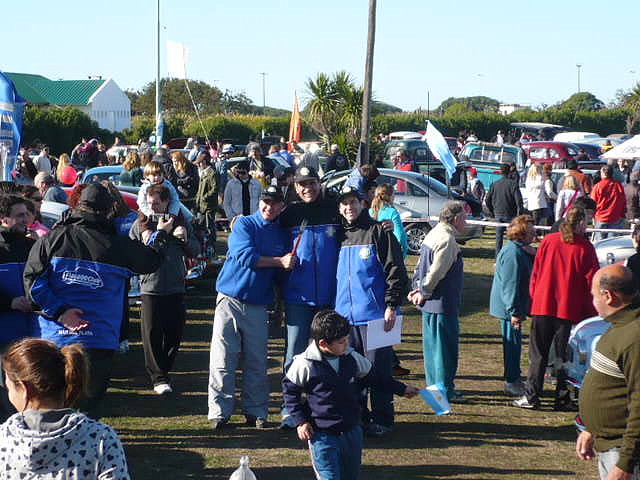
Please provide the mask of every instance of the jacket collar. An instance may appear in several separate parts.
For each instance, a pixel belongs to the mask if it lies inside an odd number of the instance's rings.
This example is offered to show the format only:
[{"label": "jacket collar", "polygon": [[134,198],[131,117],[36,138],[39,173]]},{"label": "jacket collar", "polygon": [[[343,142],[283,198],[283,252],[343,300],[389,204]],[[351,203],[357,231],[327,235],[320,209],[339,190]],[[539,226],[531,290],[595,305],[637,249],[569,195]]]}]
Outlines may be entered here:
[{"label": "jacket collar", "polygon": [[609,316],[605,318],[605,320],[615,325],[622,325],[638,319],[640,316],[640,298],[637,297],[634,302],[621,309]]},{"label": "jacket collar", "polygon": [[363,208],[363,210],[354,223],[349,224],[344,217],[340,215],[342,223],[346,230],[353,230],[363,228],[367,228],[376,222],[370,217],[370,216],[367,208]]}]

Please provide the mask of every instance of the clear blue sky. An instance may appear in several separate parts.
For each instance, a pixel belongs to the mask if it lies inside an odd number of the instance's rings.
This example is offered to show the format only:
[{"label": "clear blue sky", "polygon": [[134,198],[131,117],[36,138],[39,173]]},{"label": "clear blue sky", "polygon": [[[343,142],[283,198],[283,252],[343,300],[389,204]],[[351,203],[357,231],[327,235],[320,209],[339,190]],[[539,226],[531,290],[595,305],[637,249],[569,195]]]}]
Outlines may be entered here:
[{"label": "clear blue sky", "polygon": [[[640,37],[637,32],[640,4],[638,0],[597,1],[591,0],[479,1],[378,0],[376,46],[374,65],[374,93],[376,98],[408,110],[427,106],[427,89],[432,109],[449,96],[486,95],[507,103],[552,104],[577,92],[577,63],[582,63],[581,87],[607,103],[619,88],[627,88],[640,79]],[[349,71],[360,83],[363,76],[367,29],[368,0],[270,0],[161,0],[162,49],[167,39],[183,43],[190,47],[188,77],[216,84],[219,88],[245,92],[256,104],[262,104],[262,72],[267,72],[267,105],[291,109],[294,88],[304,102],[306,80],[318,72]],[[76,79],[94,75],[113,77],[120,87],[138,89],[155,78],[155,0],[64,1],[25,0],[2,3],[4,49],[0,58],[0,70],[41,74],[53,79]],[[166,75],[166,57],[162,56],[162,70]]]}]

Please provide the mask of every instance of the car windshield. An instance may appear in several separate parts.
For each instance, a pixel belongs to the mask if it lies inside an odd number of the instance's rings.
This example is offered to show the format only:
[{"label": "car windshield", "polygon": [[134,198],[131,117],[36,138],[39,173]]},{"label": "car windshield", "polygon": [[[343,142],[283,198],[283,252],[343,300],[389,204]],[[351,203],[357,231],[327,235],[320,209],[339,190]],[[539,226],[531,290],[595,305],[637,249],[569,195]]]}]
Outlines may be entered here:
[{"label": "car windshield", "polygon": [[120,174],[115,172],[101,172],[99,173],[93,173],[86,176],[83,183],[99,183],[105,180],[109,181],[115,184],[118,184]]},{"label": "car windshield", "polygon": [[478,149],[473,150],[469,156],[469,160],[473,161],[486,162],[511,163],[515,163],[516,159],[515,155],[511,152],[507,151],[503,149],[498,150],[496,149],[478,148]]}]

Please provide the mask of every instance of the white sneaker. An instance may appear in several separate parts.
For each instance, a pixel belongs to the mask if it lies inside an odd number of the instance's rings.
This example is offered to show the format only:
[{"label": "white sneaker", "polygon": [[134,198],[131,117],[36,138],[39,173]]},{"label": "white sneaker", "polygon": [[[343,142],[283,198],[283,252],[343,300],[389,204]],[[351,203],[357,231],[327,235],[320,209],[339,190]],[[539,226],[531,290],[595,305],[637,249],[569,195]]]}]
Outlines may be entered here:
[{"label": "white sneaker", "polygon": [[156,385],[153,388],[156,393],[160,395],[164,395],[173,392],[173,391],[171,387],[168,383],[160,383]]},{"label": "white sneaker", "polygon": [[516,397],[520,397],[524,395],[524,387],[521,381],[518,381],[510,383],[506,381],[504,387],[504,392],[509,395]]}]

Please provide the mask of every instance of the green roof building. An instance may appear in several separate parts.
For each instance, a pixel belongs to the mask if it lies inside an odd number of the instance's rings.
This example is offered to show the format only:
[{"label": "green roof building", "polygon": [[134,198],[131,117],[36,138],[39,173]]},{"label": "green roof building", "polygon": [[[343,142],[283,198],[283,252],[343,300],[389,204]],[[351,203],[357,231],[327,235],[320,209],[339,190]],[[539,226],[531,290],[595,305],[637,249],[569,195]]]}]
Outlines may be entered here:
[{"label": "green roof building", "polygon": [[4,72],[13,81],[19,94],[30,104],[44,107],[59,106],[73,106],[84,112],[102,128],[112,131],[120,131],[131,126],[131,104],[127,96],[118,86],[113,79],[104,79],[100,77],[91,77],[85,80],[50,80],[42,75]]}]

